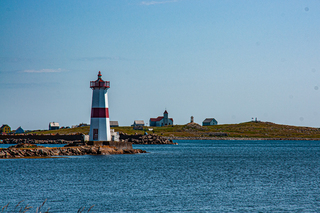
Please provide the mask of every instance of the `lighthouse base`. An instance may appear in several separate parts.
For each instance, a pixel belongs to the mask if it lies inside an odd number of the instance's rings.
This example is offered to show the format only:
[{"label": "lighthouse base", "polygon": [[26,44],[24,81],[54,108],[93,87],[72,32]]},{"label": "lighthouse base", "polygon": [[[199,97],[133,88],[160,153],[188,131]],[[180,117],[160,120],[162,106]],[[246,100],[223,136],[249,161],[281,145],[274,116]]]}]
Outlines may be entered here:
[{"label": "lighthouse base", "polygon": [[107,141],[90,141],[86,142],[87,145],[96,146],[101,146],[106,145],[114,147],[118,149],[131,149],[129,150],[133,149],[132,144],[133,143],[127,142],[123,142]]}]

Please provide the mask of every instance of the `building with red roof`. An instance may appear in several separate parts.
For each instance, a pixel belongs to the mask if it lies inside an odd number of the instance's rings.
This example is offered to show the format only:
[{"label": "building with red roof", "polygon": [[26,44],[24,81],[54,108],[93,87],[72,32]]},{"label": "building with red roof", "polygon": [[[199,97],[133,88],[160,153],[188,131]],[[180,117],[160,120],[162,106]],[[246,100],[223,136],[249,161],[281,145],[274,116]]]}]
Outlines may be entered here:
[{"label": "building with red roof", "polygon": [[173,120],[172,118],[168,118],[168,113],[166,109],[163,115],[164,116],[159,116],[156,118],[150,118],[150,126],[154,126],[159,127],[164,126],[173,125]]}]

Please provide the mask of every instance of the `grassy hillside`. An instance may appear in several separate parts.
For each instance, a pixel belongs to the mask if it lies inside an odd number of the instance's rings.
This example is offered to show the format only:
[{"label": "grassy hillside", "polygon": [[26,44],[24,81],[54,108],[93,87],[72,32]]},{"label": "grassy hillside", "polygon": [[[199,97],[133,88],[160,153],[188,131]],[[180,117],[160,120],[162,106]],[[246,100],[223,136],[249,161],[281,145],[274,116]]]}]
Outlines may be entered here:
[{"label": "grassy hillside", "polygon": [[[148,127],[153,129],[153,131],[147,131],[150,133],[154,132],[155,134],[163,136],[188,137],[213,137],[219,133],[227,133],[228,137],[255,138],[296,138],[300,139],[303,138],[320,139],[320,128],[302,127],[283,125],[276,124],[268,122],[245,122],[247,123],[217,125],[213,126],[203,127],[197,124],[178,125],[165,127]],[[89,127],[78,127],[80,128],[65,129],[46,131],[41,131],[31,132],[34,134],[74,134],[78,133],[89,134]],[[135,130],[131,127],[118,127],[112,128],[116,131],[123,132],[129,134],[142,134],[145,132],[142,130]]]}]

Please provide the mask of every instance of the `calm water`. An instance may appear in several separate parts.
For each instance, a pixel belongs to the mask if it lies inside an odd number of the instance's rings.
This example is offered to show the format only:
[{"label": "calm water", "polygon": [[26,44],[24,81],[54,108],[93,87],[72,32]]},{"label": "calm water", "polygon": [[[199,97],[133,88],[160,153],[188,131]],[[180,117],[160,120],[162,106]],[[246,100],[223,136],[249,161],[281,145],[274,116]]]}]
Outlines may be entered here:
[{"label": "calm water", "polygon": [[18,159],[0,160],[1,169],[0,184],[0,207],[8,203],[13,207],[21,200],[26,204],[37,207],[46,199],[45,209],[50,208],[50,212],[76,212],[81,207],[88,208],[93,205],[92,212],[178,212],[182,211],[199,212],[320,212],[320,141],[315,142],[301,141],[178,141],[180,145],[140,145],[134,147],[147,150],[147,154],[128,155],[86,156],[62,158],[32,159]]}]

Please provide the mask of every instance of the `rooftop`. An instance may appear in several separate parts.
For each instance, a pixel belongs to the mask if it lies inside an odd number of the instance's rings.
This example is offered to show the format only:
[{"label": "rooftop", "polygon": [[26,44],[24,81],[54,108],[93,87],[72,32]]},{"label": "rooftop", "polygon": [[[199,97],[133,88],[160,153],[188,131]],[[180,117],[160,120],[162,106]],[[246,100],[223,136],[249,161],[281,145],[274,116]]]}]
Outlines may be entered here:
[{"label": "rooftop", "polygon": [[137,124],[144,124],[144,121],[142,120],[135,120],[134,123]]},{"label": "rooftop", "polygon": [[213,118],[207,118],[202,122],[205,123],[209,123],[213,120],[217,121]]}]

